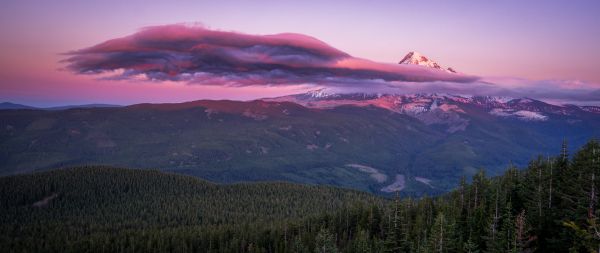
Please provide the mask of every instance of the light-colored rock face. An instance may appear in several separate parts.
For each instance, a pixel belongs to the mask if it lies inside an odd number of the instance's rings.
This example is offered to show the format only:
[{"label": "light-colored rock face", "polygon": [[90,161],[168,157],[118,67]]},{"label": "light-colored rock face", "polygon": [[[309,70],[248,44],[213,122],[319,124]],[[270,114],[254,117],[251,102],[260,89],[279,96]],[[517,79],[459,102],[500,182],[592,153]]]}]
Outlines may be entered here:
[{"label": "light-colored rock face", "polygon": [[372,179],[379,183],[383,183],[383,182],[387,181],[388,176],[382,173],[377,169],[369,166],[358,164],[348,164],[345,166],[352,168],[353,168],[365,173],[368,173]]},{"label": "light-colored rock face", "polygon": [[382,188],[381,191],[390,193],[393,192],[402,191],[406,186],[406,181],[405,176],[401,174],[397,174],[395,178],[395,181],[391,184]]},{"label": "light-colored rock face", "polygon": [[496,109],[492,109],[489,113],[496,116],[503,117],[510,117],[515,118],[526,121],[544,121],[548,119],[548,116],[543,115],[542,113],[538,112],[523,110],[504,109],[500,108],[494,108]]},{"label": "light-colored rock face", "polygon": [[421,177],[415,177],[415,181],[419,182],[428,186],[431,188],[434,188],[432,184],[431,185],[432,181],[432,180],[427,178]]}]

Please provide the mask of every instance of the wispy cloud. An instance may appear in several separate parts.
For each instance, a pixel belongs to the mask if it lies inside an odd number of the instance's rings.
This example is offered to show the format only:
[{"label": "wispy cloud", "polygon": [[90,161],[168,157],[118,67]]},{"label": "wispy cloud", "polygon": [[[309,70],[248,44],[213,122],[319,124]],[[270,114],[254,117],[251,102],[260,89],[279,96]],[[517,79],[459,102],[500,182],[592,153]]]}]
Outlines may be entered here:
[{"label": "wispy cloud", "polygon": [[116,79],[144,79],[156,81],[183,81],[192,84],[237,86],[314,84],[335,86],[362,83],[362,85],[380,81],[386,82],[401,81],[421,82],[440,81],[466,83],[478,80],[475,76],[447,73],[422,67],[380,63],[353,57],[314,38],[298,34],[253,35],[231,32],[212,30],[199,26],[173,25],[147,27],[130,36],[110,40],[91,47],[67,53],[67,68],[75,73],[101,75],[105,78]]},{"label": "wispy cloud", "polygon": [[600,84],[577,80],[532,80],[520,78],[508,77],[486,77],[482,81],[494,84],[494,89],[489,91],[490,95],[496,95],[512,97],[527,97],[539,99],[557,103],[590,104],[596,105],[600,104]]},{"label": "wispy cloud", "polygon": [[519,78],[505,77],[502,78],[497,77],[493,78],[485,78],[469,83],[462,83],[438,81],[417,83],[397,81],[389,82],[373,82],[370,86],[350,85],[331,87],[322,86],[330,92],[349,93],[359,92],[376,93],[414,94],[421,93],[433,93],[458,95],[495,96],[519,98],[524,97],[537,99],[556,104],[600,105],[600,85],[593,83],[581,81],[565,80],[532,80]]}]

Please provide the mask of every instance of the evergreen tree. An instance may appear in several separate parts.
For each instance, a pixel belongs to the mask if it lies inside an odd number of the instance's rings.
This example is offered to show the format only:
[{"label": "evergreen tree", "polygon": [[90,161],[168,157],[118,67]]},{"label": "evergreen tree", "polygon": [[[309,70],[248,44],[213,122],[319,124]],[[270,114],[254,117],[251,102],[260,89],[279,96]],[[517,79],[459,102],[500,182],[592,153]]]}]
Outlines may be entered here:
[{"label": "evergreen tree", "polygon": [[531,237],[530,232],[530,227],[527,221],[526,212],[525,210],[521,210],[515,219],[515,241],[517,252],[532,252],[533,250],[531,243],[535,239]]},{"label": "evergreen tree", "polygon": [[338,252],[338,250],[335,239],[334,235],[331,234],[327,229],[323,228],[317,233],[315,240],[315,252],[322,253],[334,253]]},{"label": "evergreen tree", "polygon": [[354,247],[353,252],[362,253],[368,253],[372,252],[371,250],[370,243],[370,239],[367,232],[361,229],[358,233]]},{"label": "evergreen tree", "polygon": [[303,244],[301,240],[298,239],[293,242],[292,251],[292,252],[297,253],[308,253],[310,252],[308,248]]},{"label": "evergreen tree", "polygon": [[469,239],[464,243],[463,250],[466,253],[477,253],[481,252],[479,250],[478,244],[477,246],[473,241],[474,240]]},{"label": "evergreen tree", "polygon": [[517,237],[515,222],[515,218],[512,213],[512,207],[511,202],[507,202],[502,215],[502,224],[499,231],[499,243],[501,252],[518,252]]},{"label": "evergreen tree", "polygon": [[443,253],[448,252],[453,252],[455,249],[455,237],[454,224],[451,223],[443,212],[439,212],[436,216],[434,223],[431,229],[431,235],[429,239],[429,249],[433,252]]}]

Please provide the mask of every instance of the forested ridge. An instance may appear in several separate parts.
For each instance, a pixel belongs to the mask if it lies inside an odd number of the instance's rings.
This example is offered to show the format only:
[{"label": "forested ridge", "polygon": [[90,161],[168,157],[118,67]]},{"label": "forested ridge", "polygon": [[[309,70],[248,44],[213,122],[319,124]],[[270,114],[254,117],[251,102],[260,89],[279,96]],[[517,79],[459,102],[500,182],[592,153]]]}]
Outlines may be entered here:
[{"label": "forested ridge", "polygon": [[[98,245],[106,244],[107,251],[113,251],[122,247],[112,248],[107,245],[129,244],[131,239],[140,236],[160,237],[155,240],[147,238],[134,241],[162,252],[166,249],[160,241],[173,235],[200,236],[226,238],[228,233],[250,231],[276,226],[289,220],[343,209],[347,204],[356,202],[383,203],[383,199],[362,192],[322,186],[310,186],[287,183],[244,183],[228,185],[218,185],[193,177],[155,171],[124,169],[104,167],[83,167],[0,178],[0,203],[1,244],[6,248],[17,249],[62,251],[65,247],[86,251]],[[215,242],[214,247],[225,247]],[[214,239],[220,243],[222,239]]]},{"label": "forested ridge", "polygon": [[509,167],[502,176],[488,178],[482,170],[469,180],[463,179],[456,190],[437,197],[383,199],[355,191],[321,186],[306,186],[282,183],[263,183],[218,185],[190,177],[152,171],[106,168],[100,167],[69,169],[0,178],[0,250],[10,252],[251,252],[598,252],[600,245],[600,226],[597,222],[600,167],[600,143],[593,139],[570,156],[565,142],[555,156],[541,156],[532,160],[526,168]]},{"label": "forested ridge", "polygon": [[[206,100],[169,104],[140,104],[115,108],[77,108],[56,111],[36,110],[0,110],[0,176],[5,176],[86,164],[98,164],[129,168],[154,169],[196,176],[217,183],[284,181],[305,184],[324,184],[393,196],[386,187],[394,184],[398,175],[404,176],[405,183],[401,193],[405,196],[437,195],[455,189],[462,175],[472,176],[482,167],[491,175],[502,174],[510,162],[520,167],[526,166],[529,160],[537,154],[553,153],[563,138],[568,138],[570,146],[579,148],[592,136],[600,136],[600,114],[570,107],[556,107],[540,102],[523,104],[544,110],[552,106],[560,114],[548,114],[548,119],[543,121],[527,121],[493,115],[486,105],[489,101],[482,97],[468,104],[452,103],[447,105],[458,106],[465,113],[449,114],[436,107],[441,98],[435,96],[418,97],[418,108],[433,108],[426,115],[412,116],[375,106],[340,106],[329,109],[310,108],[293,102]],[[359,102],[364,101],[356,97],[349,101]],[[401,97],[388,97],[393,101]],[[531,108],[521,109],[537,111]]]}]

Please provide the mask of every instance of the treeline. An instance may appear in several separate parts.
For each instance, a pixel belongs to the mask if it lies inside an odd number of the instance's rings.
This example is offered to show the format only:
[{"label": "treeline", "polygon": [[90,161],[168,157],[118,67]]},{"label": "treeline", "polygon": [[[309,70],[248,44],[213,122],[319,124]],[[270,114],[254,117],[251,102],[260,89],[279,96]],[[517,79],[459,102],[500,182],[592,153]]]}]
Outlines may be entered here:
[{"label": "treeline", "polygon": [[[151,171],[145,171],[99,168],[64,170],[28,175],[0,178],[1,222],[0,248],[10,252],[290,252],[553,252],[598,252],[600,245],[600,226],[597,221],[600,168],[600,144],[593,139],[570,157],[565,143],[557,156],[534,158],[526,168],[509,167],[503,176],[489,178],[481,171],[468,180],[463,178],[457,189],[443,196],[386,200],[358,192],[340,189],[279,183],[268,184],[214,185],[194,178]],[[46,203],[39,201],[55,196]]]}]

